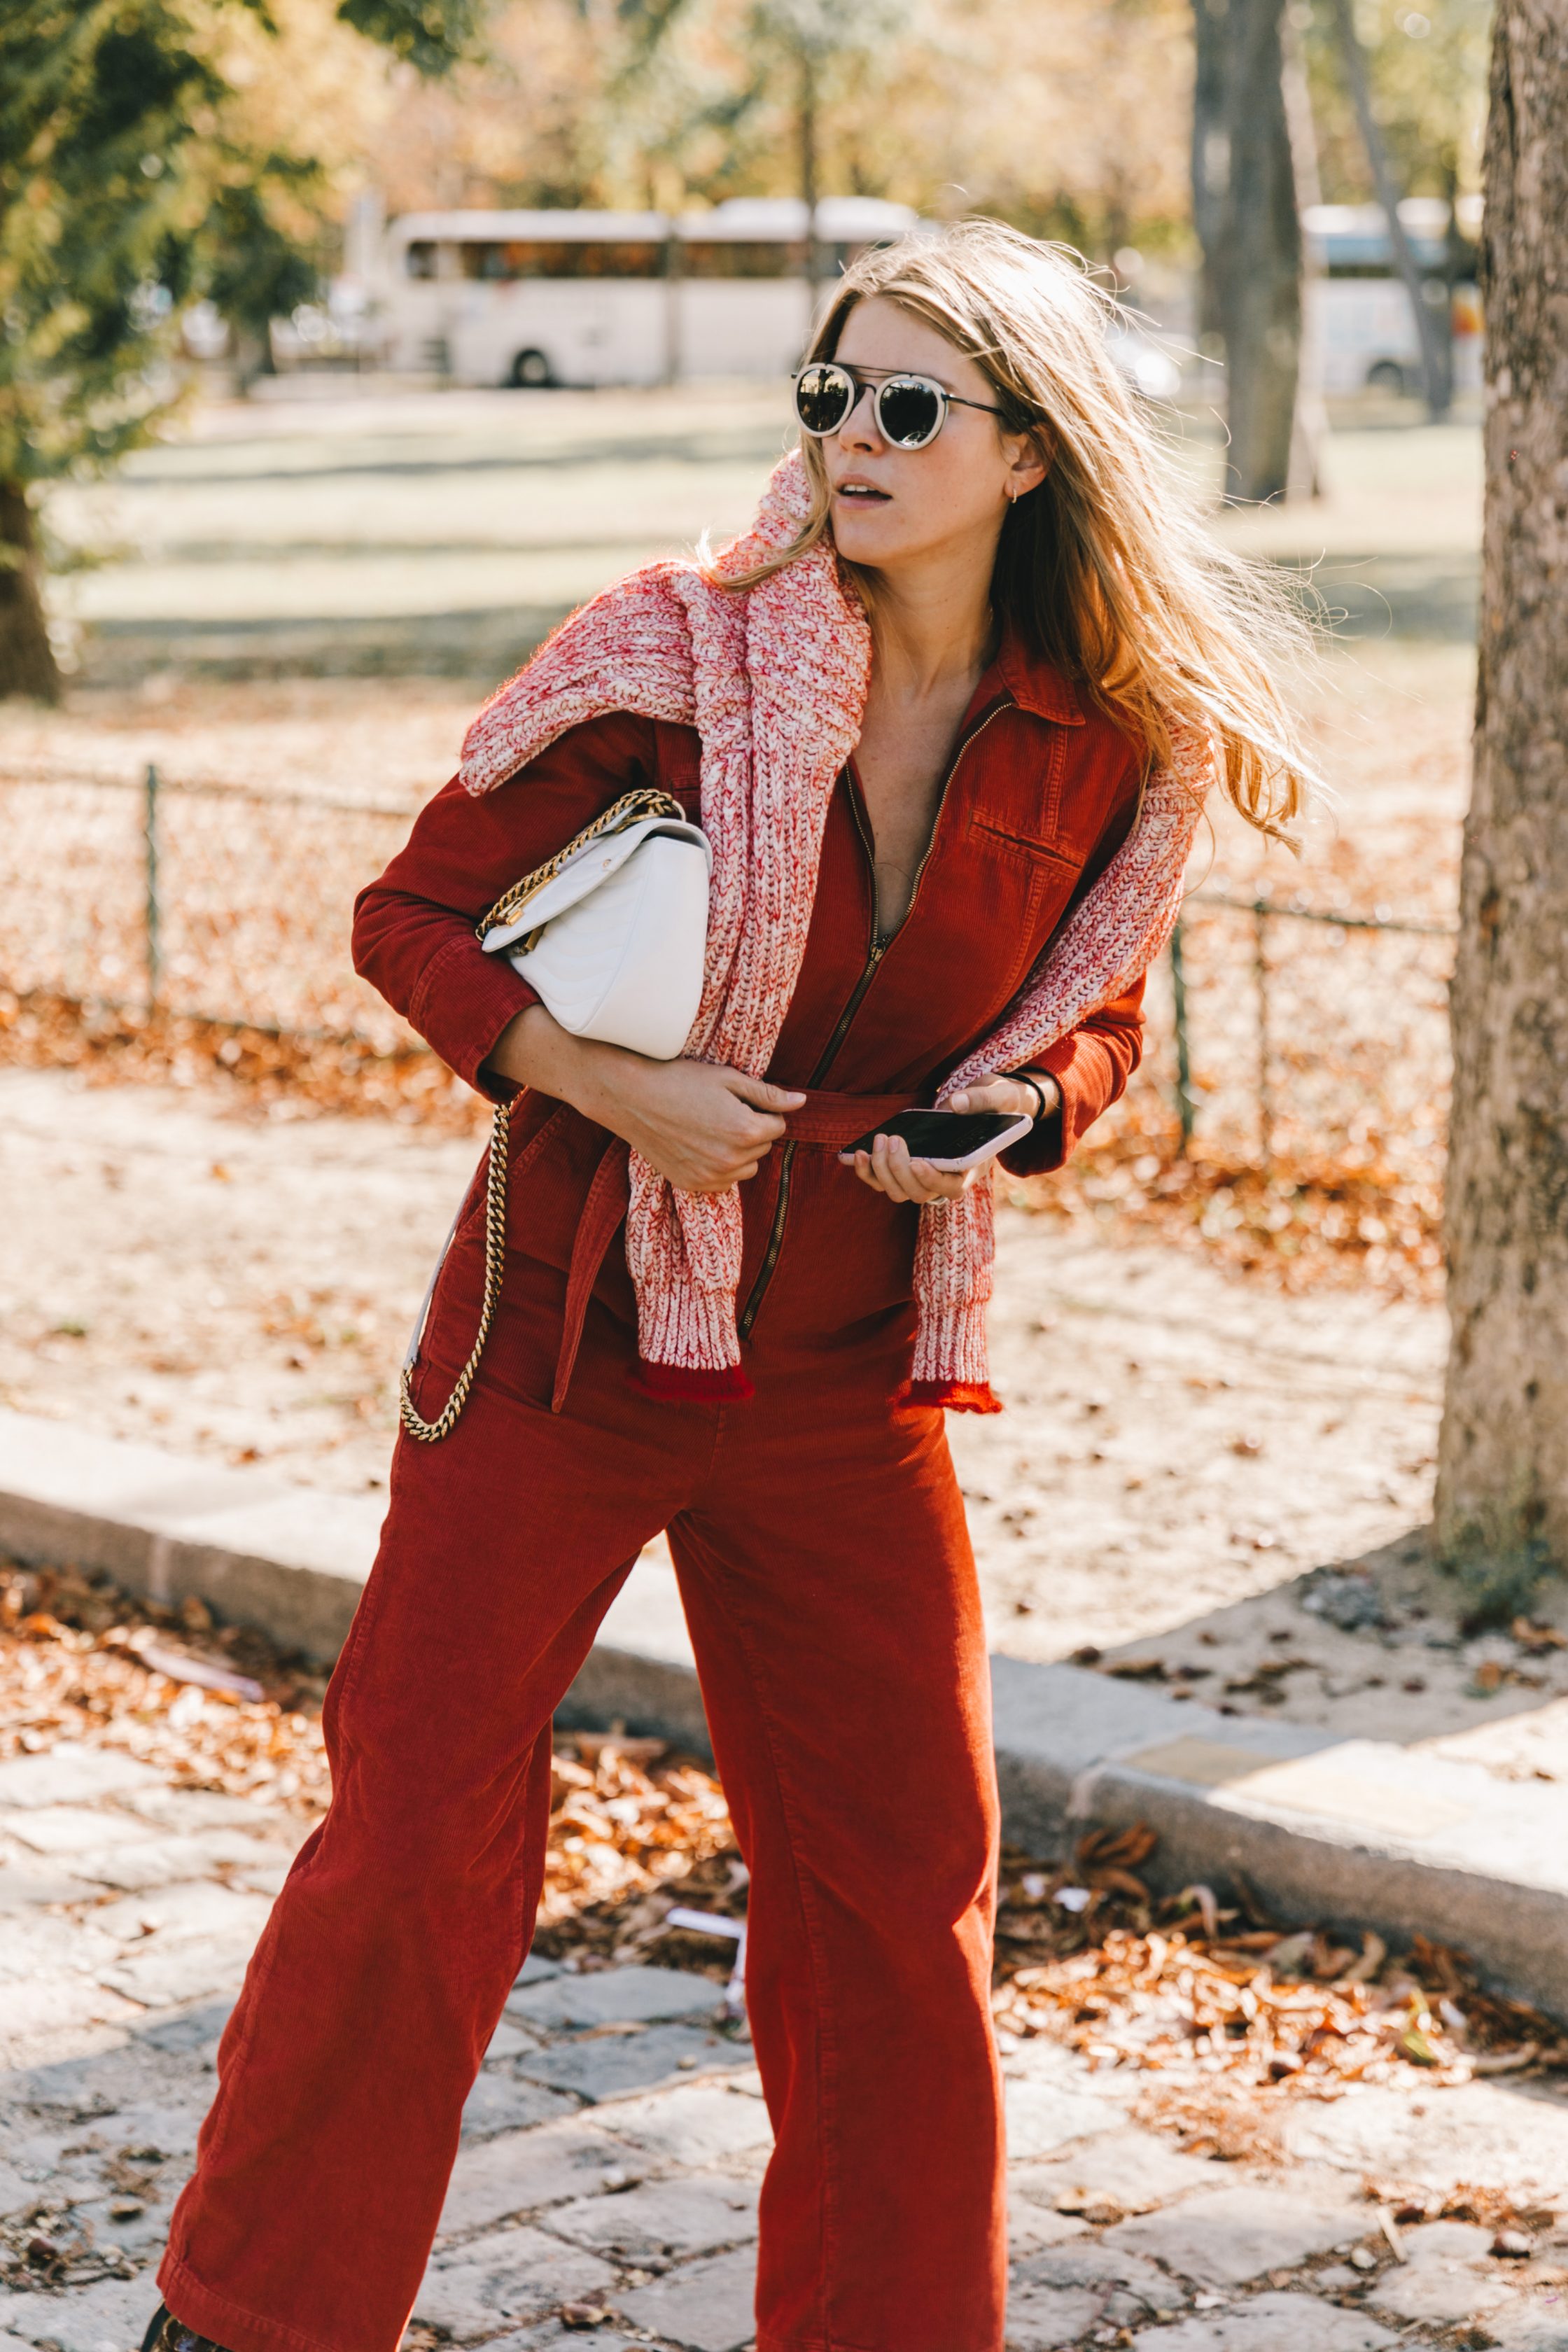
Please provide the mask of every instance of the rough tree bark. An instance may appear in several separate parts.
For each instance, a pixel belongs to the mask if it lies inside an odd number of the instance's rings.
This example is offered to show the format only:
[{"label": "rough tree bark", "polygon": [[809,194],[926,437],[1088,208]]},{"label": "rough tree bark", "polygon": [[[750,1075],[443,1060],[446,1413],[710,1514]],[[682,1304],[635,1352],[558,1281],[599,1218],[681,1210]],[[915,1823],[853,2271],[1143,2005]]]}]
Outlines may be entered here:
[{"label": "rough tree bark", "polygon": [[1199,324],[1223,340],[1226,364],[1228,432],[1227,496],[1244,501],[1283,496],[1288,485],[1301,336],[1302,247],[1283,84],[1282,0],[1195,0],[1196,66],[1193,159],[1194,223],[1205,252]]},{"label": "rough tree bark", "polygon": [[49,640],[43,609],[33,518],[21,486],[0,481],[0,698],[27,696],[53,703],[60,698],[61,679]]},{"label": "rough tree bark", "polygon": [[1482,270],[1487,324],[1486,503],[1473,787],[1463,856],[1460,939],[1453,999],[1455,1087],[1447,1220],[1453,1339],[1439,1459],[1438,1540],[1456,1559],[1531,1548],[1568,1567],[1568,0],[1500,0],[1492,51]]}]

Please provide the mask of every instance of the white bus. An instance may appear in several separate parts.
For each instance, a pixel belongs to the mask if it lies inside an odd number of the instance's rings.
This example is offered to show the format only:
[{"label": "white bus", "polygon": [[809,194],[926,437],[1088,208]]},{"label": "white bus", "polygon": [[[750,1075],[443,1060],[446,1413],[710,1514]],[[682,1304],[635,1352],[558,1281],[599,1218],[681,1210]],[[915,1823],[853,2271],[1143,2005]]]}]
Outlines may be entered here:
[{"label": "white bus", "polygon": [[[1408,293],[1395,268],[1384,214],[1381,206],[1323,205],[1307,207],[1302,219],[1310,257],[1316,267],[1307,284],[1308,335],[1317,339],[1322,391],[1331,395],[1352,394],[1369,388],[1417,394],[1424,384],[1420,345]],[[1398,211],[1422,276],[1426,296],[1437,312],[1449,310],[1456,393],[1479,392],[1481,377],[1481,317],[1478,290],[1468,270],[1453,273],[1448,254],[1449,206],[1441,199],[1406,198]],[[1479,212],[1460,201],[1458,224],[1468,242],[1479,231]]]},{"label": "white bus", "polygon": [[[367,288],[381,364],[397,371],[438,373],[459,384],[518,386],[644,384],[702,376],[782,377],[797,366],[814,310],[806,273],[806,206],[798,200],[734,199],[706,214],[676,218],[658,212],[462,211],[404,215],[386,228],[375,282]],[[874,198],[824,198],[816,207],[819,303],[851,257],[920,225],[914,211]]]}]

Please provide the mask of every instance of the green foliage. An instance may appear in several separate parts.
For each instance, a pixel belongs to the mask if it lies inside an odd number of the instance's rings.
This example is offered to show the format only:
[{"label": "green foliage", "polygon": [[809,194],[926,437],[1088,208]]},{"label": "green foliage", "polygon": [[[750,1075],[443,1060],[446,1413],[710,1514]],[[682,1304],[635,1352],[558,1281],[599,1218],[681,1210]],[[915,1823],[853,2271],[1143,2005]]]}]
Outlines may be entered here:
[{"label": "green foliage", "polygon": [[[0,0],[0,482],[21,483],[107,464],[144,437],[180,391],[172,361],[182,308],[207,298],[246,335],[264,337],[268,320],[312,297],[319,284],[312,256],[326,185],[310,157],[256,148],[247,137],[222,68],[221,27],[244,9],[270,31],[265,0]],[[337,14],[425,71],[444,69],[473,39],[479,0],[342,0]]]},{"label": "green foliage", "polygon": [[1463,1597],[1462,1630],[1470,1634],[1504,1626],[1531,1612],[1543,1580],[1557,1572],[1551,1549],[1539,1531],[1543,1514],[1539,1499],[1522,1487],[1508,1504],[1474,1515],[1455,1529],[1446,1547],[1439,1565],[1456,1581]]},{"label": "green foliage", "polygon": [[[1446,196],[1479,189],[1486,108],[1491,0],[1356,0],[1357,28],[1368,58],[1374,100],[1399,185],[1407,194]],[[1373,201],[1369,166],[1348,97],[1330,8],[1293,0],[1293,13],[1303,34],[1319,140],[1324,197],[1331,203]]]},{"label": "green foliage", "polygon": [[339,0],[338,18],[427,74],[438,74],[474,51],[483,12],[483,0]]}]

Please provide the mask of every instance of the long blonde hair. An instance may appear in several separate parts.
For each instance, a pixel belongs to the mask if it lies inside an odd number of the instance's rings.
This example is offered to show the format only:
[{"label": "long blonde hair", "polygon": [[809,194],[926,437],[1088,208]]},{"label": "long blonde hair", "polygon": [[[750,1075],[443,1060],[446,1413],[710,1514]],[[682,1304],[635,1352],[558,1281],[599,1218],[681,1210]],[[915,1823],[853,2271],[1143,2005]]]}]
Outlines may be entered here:
[{"label": "long blonde hair", "polygon": [[[1160,763],[1170,758],[1173,725],[1196,728],[1217,740],[1226,793],[1244,819],[1281,840],[1312,775],[1278,679],[1312,649],[1313,627],[1277,572],[1223,549],[1205,528],[1198,498],[1184,486],[1152,409],[1131,388],[1107,350],[1107,333],[1126,317],[1071,247],[1036,240],[1001,224],[974,218],[863,255],[849,266],[812,342],[811,359],[831,359],[853,307],[872,295],[901,304],[975,362],[995,390],[1001,431],[1037,433],[1048,474],[1005,514],[993,579],[993,606],[1029,645],[1080,683]],[[809,520],[791,547],[725,584],[745,588],[802,555],[828,529],[828,481],[819,443],[803,436],[803,457],[815,497]]]}]

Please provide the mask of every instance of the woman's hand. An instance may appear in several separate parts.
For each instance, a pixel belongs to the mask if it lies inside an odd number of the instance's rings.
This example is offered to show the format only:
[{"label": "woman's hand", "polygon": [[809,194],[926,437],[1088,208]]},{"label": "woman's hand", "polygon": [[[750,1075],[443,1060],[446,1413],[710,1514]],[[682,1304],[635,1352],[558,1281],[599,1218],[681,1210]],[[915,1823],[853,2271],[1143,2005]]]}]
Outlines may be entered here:
[{"label": "woman's hand", "polygon": [[755,1175],[763,1159],[785,1130],[784,1112],[800,1107],[805,1097],[727,1067],[692,1060],[654,1061],[622,1048],[573,1036],[536,1004],[510,1023],[486,1065],[504,1076],[563,1101],[626,1140],[677,1188],[705,1193],[719,1193]]},{"label": "woman's hand", "polygon": [[[856,1175],[871,1188],[896,1201],[920,1203],[959,1197],[980,1171],[939,1171],[927,1160],[912,1159],[901,1138],[876,1137],[872,1152],[857,1152],[854,1164]],[[1010,1077],[987,1074],[949,1097],[942,1107],[959,1114],[993,1112],[1013,1117],[1035,1117],[1040,1108],[1033,1087]],[[1037,1078],[1047,1116],[1058,1107],[1061,1097],[1054,1080],[1043,1073]]]}]

